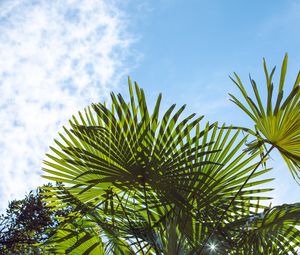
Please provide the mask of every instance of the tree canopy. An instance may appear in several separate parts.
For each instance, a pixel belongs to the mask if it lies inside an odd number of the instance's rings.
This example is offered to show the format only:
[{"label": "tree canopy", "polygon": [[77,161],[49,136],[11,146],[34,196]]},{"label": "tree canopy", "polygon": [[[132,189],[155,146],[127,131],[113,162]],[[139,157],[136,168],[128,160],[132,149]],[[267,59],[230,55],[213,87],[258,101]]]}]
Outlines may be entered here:
[{"label": "tree canopy", "polygon": [[57,226],[61,218],[69,214],[70,213],[69,208],[65,208],[53,210],[42,200],[46,198],[43,193],[44,188],[52,187],[52,184],[47,184],[33,191],[31,191],[26,195],[24,199],[10,201],[5,213],[0,216],[0,254],[26,254],[31,255],[42,254],[46,253],[45,249],[40,244],[45,242],[54,232],[54,230]]}]

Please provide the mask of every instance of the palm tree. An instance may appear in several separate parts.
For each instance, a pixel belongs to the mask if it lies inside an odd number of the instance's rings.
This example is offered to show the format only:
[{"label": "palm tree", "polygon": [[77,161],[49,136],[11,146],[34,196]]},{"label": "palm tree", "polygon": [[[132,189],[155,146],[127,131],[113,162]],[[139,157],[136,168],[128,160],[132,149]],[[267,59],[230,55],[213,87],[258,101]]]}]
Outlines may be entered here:
[{"label": "palm tree", "polygon": [[[300,244],[300,233],[298,229],[300,216],[300,204],[286,205],[271,208],[262,202],[271,198],[264,194],[271,190],[261,185],[272,181],[262,176],[272,169],[257,167],[266,162],[267,157],[259,158],[261,151],[252,149],[251,154],[243,148],[247,138],[239,135],[242,129],[218,127],[218,123],[201,123],[203,116],[197,117],[193,114],[182,118],[185,105],[176,110],[174,104],[159,118],[160,106],[162,95],[158,97],[152,113],[148,108],[144,92],[135,82],[134,89],[129,79],[129,103],[120,95],[111,94],[111,107],[101,103],[92,105],[70,121],[70,128],[65,128],[60,140],[55,140],[56,145],[51,147],[52,153],[47,155],[44,169],[46,178],[57,182],[61,185],[46,188],[47,202],[52,209],[68,207],[71,212],[68,216],[61,219],[61,223],[55,234],[44,244],[49,251],[55,254],[191,254],[289,254],[297,254],[297,248]],[[296,104],[294,97],[287,102],[289,110]]]}]

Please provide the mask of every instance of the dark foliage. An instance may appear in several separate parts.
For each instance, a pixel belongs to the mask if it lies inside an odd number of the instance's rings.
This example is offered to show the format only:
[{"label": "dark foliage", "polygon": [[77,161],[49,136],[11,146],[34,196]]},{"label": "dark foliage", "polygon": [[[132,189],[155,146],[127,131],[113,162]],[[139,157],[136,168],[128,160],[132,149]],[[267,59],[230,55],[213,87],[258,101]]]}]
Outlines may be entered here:
[{"label": "dark foliage", "polygon": [[24,199],[11,201],[6,209],[6,213],[0,216],[0,254],[45,254],[42,248],[37,246],[37,244],[45,241],[51,236],[52,230],[58,223],[57,216],[63,216],[64,212],[60,210],[58,211],[52,212],[50,207],[46,207],[46,203],[42,201],[43,192],[40,188],[35,191],[32,191],[26,195]]}]

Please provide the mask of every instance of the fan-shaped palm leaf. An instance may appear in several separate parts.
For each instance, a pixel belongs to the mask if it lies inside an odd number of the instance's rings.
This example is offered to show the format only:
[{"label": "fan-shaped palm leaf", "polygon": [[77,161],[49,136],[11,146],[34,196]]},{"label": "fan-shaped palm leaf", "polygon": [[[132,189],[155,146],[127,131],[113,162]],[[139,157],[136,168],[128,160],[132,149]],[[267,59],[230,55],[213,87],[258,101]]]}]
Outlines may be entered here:
[{"label": "fan-shaped palm leaf", "polygon": [[299,229],[300,223],[300,203],[278,206],[266,209],[262,212],[248,215],[243,219],[235,221],[227,225],[227,229],[233,232],[232,236],[234,237],[235,242],[235,246],[230,254],[254,254],[260,255],[267,254],[274,254],[278,255],[289,254],[293,254],[297,255],[300,250],[300,233]]},{"label": "fan-shaped palm leaf", "polygon": [[98,226],[93,222],[89,222],[82,218],[78,218],[71,223],[65,223],[60,226],[56,231],[47,241],[44,245],[46,246],[46,250],[52,254],[96,254],[104,254],[104,249],[103,244],[101,238],[99,234]]},{"label": "fan-shaped palm leaf", "polygon": [[294,178],[299,182],[300,160],[300,99],[300,73],[299,71],[295,82],[289,95],[283,100],[283,91],[287,67],[288,57],[286,53],[282,64],[277,96],[274,99],[274,87],[272,79],[275,71],[275,66],[269,75],[265,60],[264,61],[264,70],[266,78],[267,94],[266,106],[264,106],[255,81],[250,76],[250,80],[255,96],[255,100],[250,97],[247,92],[238,75],[234,73],[235,78],[231,78],[241,92],[248,106],[246,106],[234,96],[230,94],[231,100],[240,108],[254,121],[255,127],[255,132],[245,129],[257,137],[256,141],[249,145],[249,150],[258,150],[265,142],[278,149],[283,158],[287,164]]}]

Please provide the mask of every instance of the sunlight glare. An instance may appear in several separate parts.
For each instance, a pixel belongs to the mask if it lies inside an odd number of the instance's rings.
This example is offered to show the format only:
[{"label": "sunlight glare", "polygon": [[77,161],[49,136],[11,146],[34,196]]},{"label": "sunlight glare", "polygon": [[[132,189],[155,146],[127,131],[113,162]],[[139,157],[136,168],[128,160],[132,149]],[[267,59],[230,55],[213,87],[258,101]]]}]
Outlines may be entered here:
[{"label": "sunlight glare", "polygon": [[212,243],[212,244],[209,245],[209,249],[212,251],[215,251],[216,249],[216,245]]}]

